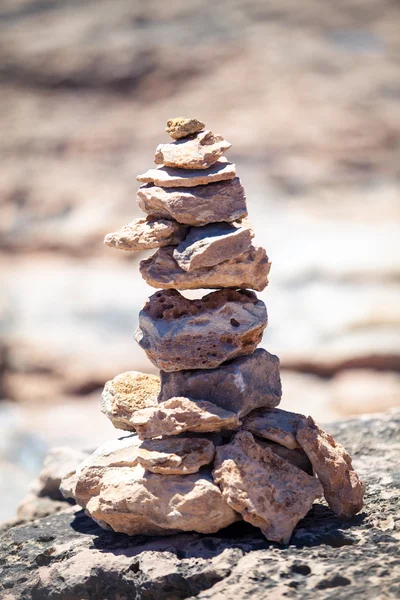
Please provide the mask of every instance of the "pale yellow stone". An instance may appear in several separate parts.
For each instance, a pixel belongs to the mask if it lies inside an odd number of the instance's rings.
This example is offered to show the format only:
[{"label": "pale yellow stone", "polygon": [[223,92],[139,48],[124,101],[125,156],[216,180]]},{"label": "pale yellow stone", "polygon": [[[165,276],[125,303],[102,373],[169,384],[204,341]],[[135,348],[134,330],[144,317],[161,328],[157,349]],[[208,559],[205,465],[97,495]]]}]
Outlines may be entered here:
[{"label": "pale yellow stone", "polygon": [[189,136],[198,132],[202,130],[206,126],[202,122],[195,118],[176,117],[168,120],[166,126],[165,131],[174,139],[180,139]]}]

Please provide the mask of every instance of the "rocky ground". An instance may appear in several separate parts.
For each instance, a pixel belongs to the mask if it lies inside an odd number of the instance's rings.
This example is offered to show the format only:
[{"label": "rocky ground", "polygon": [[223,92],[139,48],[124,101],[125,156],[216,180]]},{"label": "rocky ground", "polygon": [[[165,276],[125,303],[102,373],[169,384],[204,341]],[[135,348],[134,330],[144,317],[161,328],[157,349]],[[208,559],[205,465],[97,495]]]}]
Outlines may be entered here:
[{"label": "rocky ground", "polygon": [[63,443],[90,448],[113,435],[105,419],[97,415],[99,392],[107,379],[130,369],[155,370],[132,338],[140,308],[151,291],[138,274],[138,258],[103,246],[103,236],[138,216],[135,176],[151,166],[156,145],[169,139],[163,131],[167,118],[180,114],[194,114],[232,143],[228,156],[235,162],[248,196],[249,211],[258,238],[273,260],[269,288],[260,295],[268,307],[269,323],[262,346],[282,358],[283,408],[311,413],[319,421],[396,406],[400,394],[399,173],[400,134],[399,5],[392,0],[336,0],[323,8],[317,0],[242,1],[180,0],[139,2],[6,0],[0,6],[0,150],[2,161],[0,180],[0,398],[0,431],[7,444],[0,443],[0,487],[10,500],[0,508],[0,519],[11,517],[32,475],[37,472],[47,445]]},{"label": "rocky ground", "polygon": [[143,536],[132,537],[103,530],[76,508],[71,507],[59,513],[31,522],[3,525],[0,549],[0,591],[4,600],[122,600],[130,598],[175,600],[189,598],[224,600],[252,598],[351,599],[357,598],[386,599],[398,598],[400,593],[400,562],[399,549],[400,525],[398,509],[399,487],[400,412],[372,415],[332,424],[327,428],[354,456],[354,465],[366,484],[367,490],[365,510],[347,522],[340,521],[324,504],[316,504],[296,528],[290,544],[286,547],[267,542],[258,530],[245,523],[235,524],[215,535],[184,534],[167,537],[147,538]]}]

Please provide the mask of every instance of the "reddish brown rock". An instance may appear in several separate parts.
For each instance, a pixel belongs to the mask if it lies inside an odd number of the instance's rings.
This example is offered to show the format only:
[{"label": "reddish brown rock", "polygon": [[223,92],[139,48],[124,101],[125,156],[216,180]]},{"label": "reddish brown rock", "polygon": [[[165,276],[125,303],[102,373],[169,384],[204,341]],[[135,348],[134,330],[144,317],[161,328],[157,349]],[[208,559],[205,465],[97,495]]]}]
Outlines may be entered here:
[{"label": "reddish brown rock", "polygon": [[131,423],[141,439],[154,438],[160,436],[177,435],[185,431],[200,432],[214,432],[224,430],[236,430],[241,425],[237,415],[207,401],[194,401],[184,397],[173,397],[155,407],[140,410],[134,413],[131,419]]},{"label": "reddish brown rock", "polygon": [[204,438],[190,437],[168,438],[148,440],[143,441],[138,450],[138,461],[145,469],[154,473],[169,475],[181,475],[195,473],[203,466],[212,462],[215,454],[215,449],[212,441]]},{"label": "reddish brown rock", "polygon": [[256,443],[251,433],[244,431],[237,433],[231,443],[217,448],[213,474],[214,480],[220,487],[224,498],[230,507],[242,515],[243,519],[260,528],[267,539],[285,544],[289,542],[292,532],[299,520],[307,514],[316,498],[322,495],[322,487],[316,478],[311,477],[289,462],[280,457],[268,447],[263,447]]},{"label": "reddish brown rock", "polygon": [[301,447],[296,438],[297,427],[301,419],[305,418],[303,415],[275,408],[270,409],[262,408],[251,413],[243,420],[242,429],[248,430],[253,434],[270,440],[290,449]]},{"label": "reddish brown rock", "polygon": [[173,245],[177,244],[185,238],[188,228],[181,224],[175,221],[166,219],[156,219],[148,217],[136,219],[115,232],[105,235],[104,243],[108,246],[127,251],[138,251],[157,248],[167,245]]},{"label": "reddish brown rock", "polygon": [[250,249],[235,259],[225,261],[212,267],[205,267],[188,272],[181,269],[174,259],[173,254],[175,247],[167,246],[158,250],[154,255],[140,263],[140,272],[147,283],[156,288],[168,289],[173,288],[181,290],[194,289],[221,288],[230,287],[234,288],[251,289],[262,292],[268,284],[268,276],[271,264],[263,248],[251,246]]},{"label": "reddish brown rock", "polygon": [[318,427],[310,416],[300,421],[297,430],[297,440],[308,456],[318,477],[322,484],[324,491],[324,495],[331,509],[341,518],[349,518],[361,510],[363,506],[365,487],[352,466],[351,458],[343,446],[335,441],[333,437]]},{"label": "reddish brown rock", "polygon": [[140,346],[145,350],[148,357],[159,369],[168,372],[195,368],[208,369],[218,367],[222,362],[244,355],[252,353],[260,342],[267,323],[267,312],[264,303],[258,299],[253,292],[228,289],[210,293],[201,299],[189,300],[175,290],[169,290],[152,294],[139,315],[139,325],[135,337]]}]

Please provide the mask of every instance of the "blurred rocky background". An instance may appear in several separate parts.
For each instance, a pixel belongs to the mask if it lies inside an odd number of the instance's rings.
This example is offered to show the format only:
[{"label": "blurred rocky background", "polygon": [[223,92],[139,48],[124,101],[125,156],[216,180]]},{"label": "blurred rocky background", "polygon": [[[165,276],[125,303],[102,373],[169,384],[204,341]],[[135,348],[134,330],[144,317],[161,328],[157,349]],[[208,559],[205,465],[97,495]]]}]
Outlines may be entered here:
[{"label": "blurred rocky background", "polygon": [[249,209],[259,242],[266,247],[273,262],[269,288],[260,295],[267,305],[270,321],[262,346],[281,357],[284,394],[281,407],[312,414],[319,422],[385,410],[400,403],[400,7],[398,0],[303,0],[219,0],[146,0],[1,0],[0,5],[0,397],[0,519],[11,518],[50,446],[63,444],[88,449],[118,434],[99,411],[99,395],[106,380],[125,370],[155,371],[133,339],[138,311],[151,290],[140,278],[137,265],[144,255],[125,254],[103,246],[104,235],[138,216],[135,175],[151,167],[156,144],[169,140],[163,129],[168,117],[196,116],[234,145],[228,156],[236,164],[247,193]]}]

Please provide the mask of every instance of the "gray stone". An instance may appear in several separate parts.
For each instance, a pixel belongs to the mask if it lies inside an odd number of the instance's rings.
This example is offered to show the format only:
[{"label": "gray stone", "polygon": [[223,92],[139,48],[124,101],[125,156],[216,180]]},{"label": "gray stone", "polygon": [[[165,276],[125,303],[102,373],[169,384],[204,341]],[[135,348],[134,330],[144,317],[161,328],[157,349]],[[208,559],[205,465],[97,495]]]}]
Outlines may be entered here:
[{"label": "gray stone", "polygon": [[190,187],[207,184],[219,181],[232,180],[236,175],[236,168],[234,164],[230,163],[223,157],[207,169],[182,169],[162,166],[150,169],[144,173],[137,176],[137,180],[142,183],[152,183],[164,187]]},{"label": "gray stone", "polygon": [[210,293],[200,299],[189,300],[175,290],[167,290],[163,292],[157,292],[151,296],[139,314],[139,326],[135,335],[136,340],[156,367],[164,371],[173,371],[196,368],[205,369],[215,368],[227,360],[253,352],[261,340],[263,331],[267,324],[267,312],[264,303],[258,299],[253,292],[227,289]]},{"label": "gray stone", "polygon": [[187,272],[204,267],[211,267],[227,260],[231,260],[238,257],[248,250],[251,246],[254,235],[247,221],[242,222],[224,223],[216,223],[210,224],[197,228],[191,228],[187,236],[177,247],[173,253],[173,257],[180,267]]},{"label": "gray stone", "polygon": [[216,222],[231,222],[247,216],[246,198],[244,190],[239,178],[235,176],[232,180],[213,183],[187,188],[175,187],[165,188],[149,184],[142,185],[137,192],[139,206],[143,211],[156,218],[169,218],[188,225],[200,226]]},{"label": "gray stone", "polygon": [[230,142],[225,141],[221,135],[215,134],[209,130],[206,130],[188,138],[179,140],[165,144],[160,144],[157,148],[154,161],[157,164],[162,164],[168,167],[190,169],[205,169],[213,165],[231,146]]},{"label": "gray stone", "polygon": [[185,396],[195,400],[207,400],[235,413],[240,416],[244,416],[256,408],[263,407],[273,408],[279,404],[282,393],[279,371],[279,360],[277,356],[270,354],[265,349],[257,349],[254,353],[228,362],[215,369],[207,370],[190,370],[167,373],[161,370],[161,390],[159,400],[163,401],[175,396]]},{"label": "gray stone", "polygon": [[225,261],[212,267],[205,267],[188,272],[180,268],[173,257],[174,246],[167,246],[158,250],[154,255],[140,263],[140,272],[147,283],[153,287],[165,289],[173,288],[182,290],[191,289],[223,288],[227,287],[249,289],[261,291],[268,285],[268,276],[271,264],[263,248],[251,246],[250,249],[237,258]]}]

